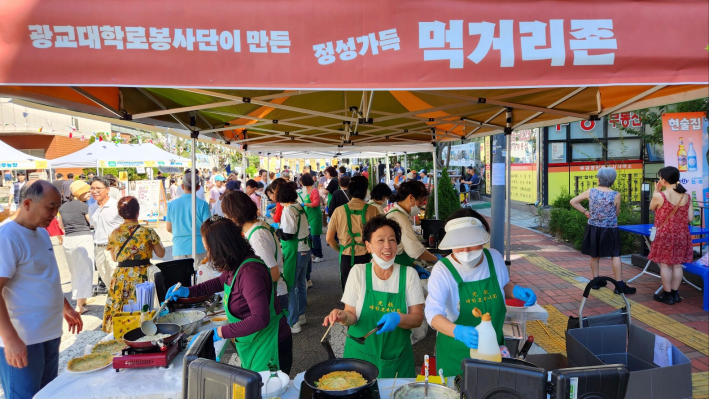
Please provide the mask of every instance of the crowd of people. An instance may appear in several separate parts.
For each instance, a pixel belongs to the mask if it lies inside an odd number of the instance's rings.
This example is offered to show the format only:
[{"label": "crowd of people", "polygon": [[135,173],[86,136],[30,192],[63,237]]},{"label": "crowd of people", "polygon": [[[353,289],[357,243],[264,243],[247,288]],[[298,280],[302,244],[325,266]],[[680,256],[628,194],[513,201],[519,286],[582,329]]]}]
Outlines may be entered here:
[{"label": "crowd of people", "polygon": [[[413,223],[428,201],[430,192],[424,171],[416,178],[376,184],[370,191],[367,168],[350,170],[329,166],[320,175],[307,167],[301,174],[285,169],[276,174],[261,169],[254,179],[241,179],[235,173],[225,176],[215,168],[192,181],[192,171],[186,170],[177,189],[170,177],[170,201],[167,206],[166,228],[172,235],[172,258],[192,258],[192,192],[196,197],[197,232],[195,268],[206,262],[218,275],[192,287],[170,287],[165,300],[224,292],[227,324],[213,329],[214,340],[235,338],[243,368],[265,371],[271,359],[286,373],[291,372],[293,337],[307,321],[308,291],[312,284],[313,265],[323,261],[321,236],[327,223],[326,243],[338,253],[343,308],[335,308],[323,321],[323,326],[336,322],[350,327],[350,335],[360,336],[376,327],[379,331],[362,346],[347,338],[344,356],[371,361],[379,367],[381,377],[415,377],[410,334],[426,320],[437,332],[437,360],[445,375],[458,375],[461,360],[469,348],[477,348],[476,326],[481,320],[472,316],[474,307],[491,314],[499,345],[503,345],[502,329],[505,313],[504,298],[517,298],[532,306],[537,299],[533,290],[512,284],[501,253],[484,247],[490,240],[488,220],[465,206],[448,217],[444,226],[447,233],[438,248],[453,250],[447,257],[431,253],[418,238]],[[28,398],[56,376],[63,317],[72,332],[80,333],[87,301],[92,295],[94,266],[108,290],[101,329],[111,333],[113,316],[136,297],[136,285],[145,282],[152,257],[164,257],[166,251],[156,231],[138,223],[139,203],[133,196],[121,197],[115,179],[110,176],[74,178],[70,175],[52,183],[42,180],[24,182],[17,190],[17,213],[0,224],[0,339],[0,378],[6,393]],[[674,166],[661,169],[651,207],[656,213],[657,234],[649,258],[660,264],[664,291],[654,298],[669,305],[682,300],[677,291],[682,278],[681,262],[692,261],[691,239],[686,227],[692,216],[692,204],[679,180],[679,172]],[[591,257],[592,276],[599,276],[599,258],[610,257],[619,289],[627,295],[636,291],[623,281],[617,221],[620,204],[619,194],[611,188],[617,175],[612,167],[598,170],[598,185],[571,200],[571,205],[589,218],[582,252]],[[71,274],[71,296],[74,306],[62,294],[57,263],[49,236],[54,222],[63,236],[63,248]],[[420,280],[428,279],[428,296],[424,298]],[[404,174],[398,162],[391,171],[395,177]],[[474,185],[475,169],[471,168],[470,184]],[[40,295],[42,300],[27,301]]]}]

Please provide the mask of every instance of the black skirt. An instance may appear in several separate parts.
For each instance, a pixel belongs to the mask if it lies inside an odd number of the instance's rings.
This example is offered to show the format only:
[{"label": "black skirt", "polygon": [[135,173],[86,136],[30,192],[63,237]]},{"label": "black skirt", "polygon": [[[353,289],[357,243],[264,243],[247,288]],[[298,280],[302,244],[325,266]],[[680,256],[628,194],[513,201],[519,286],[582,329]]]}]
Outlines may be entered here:
[{"label": "black skirt", "polygon": [[582,246],[582,254],[590,256],[594,258],[605,257],[619,257],[621,253],[621,249],[620,234],[618,228],[608,228],[591,225],[587,225]]}]

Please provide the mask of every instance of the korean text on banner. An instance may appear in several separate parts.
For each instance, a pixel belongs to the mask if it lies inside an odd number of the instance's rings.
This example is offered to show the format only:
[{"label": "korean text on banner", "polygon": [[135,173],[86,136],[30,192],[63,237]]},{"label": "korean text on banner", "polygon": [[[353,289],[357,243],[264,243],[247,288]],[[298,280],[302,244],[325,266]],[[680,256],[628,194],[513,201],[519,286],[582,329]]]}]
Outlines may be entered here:
[{"label": "korean text on banner", "polygon": [[700,206],[709,204],[709,178],[707,174],[709,170],[706,169],[708,149],[706,143],[709,123],[704,112],[693,112],[689,113],[667,113],[662,116],[663,130],[664,160],[666,166],[676,166],[680,172],[680,182],[691,196],[694,206],[694,218],[691,224],[697,226],[701,224],[701,213]]}]

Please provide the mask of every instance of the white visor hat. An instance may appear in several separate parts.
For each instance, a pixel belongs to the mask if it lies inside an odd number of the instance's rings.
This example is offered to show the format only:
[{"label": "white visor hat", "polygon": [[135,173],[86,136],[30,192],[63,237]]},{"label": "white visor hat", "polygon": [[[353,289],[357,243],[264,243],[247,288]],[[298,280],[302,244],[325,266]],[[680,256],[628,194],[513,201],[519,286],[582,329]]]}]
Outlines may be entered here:
[{"label": "white visor hat", "polygon": [[439,249],[454,249],[482,245],[488,243],[490,239],[490,235],[487,231],[482,223],[477,218],[471,217],[464,217],[449,221],[445,226],[446,235],[439,245]]}]

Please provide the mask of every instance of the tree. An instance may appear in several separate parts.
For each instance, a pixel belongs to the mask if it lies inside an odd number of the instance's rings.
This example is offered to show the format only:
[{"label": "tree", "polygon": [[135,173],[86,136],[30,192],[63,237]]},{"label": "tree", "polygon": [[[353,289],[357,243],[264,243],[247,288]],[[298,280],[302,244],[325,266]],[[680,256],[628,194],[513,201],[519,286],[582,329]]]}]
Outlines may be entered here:
[{"label": "tree", "polygon": [[[460,200],[458,195],[455,190],[448,174],[447,168],[444,168],[441,173],[441,177],[438,181],[437,189],[439,194],[438,196],[439,208],[439,219],[444,220],[454,212],[460,208]],[[435,219],[435,210],[434,189],[432,188],[426,208],[425,219]]]},{"label": "tree", "polygon": [[643,125],[649,125],[649,129],[641,129],[640,131],[630,128],[621,127],[620,129],[625,133],[641,137],[645,143],[654,144],[660,144],[663,142],[662,121],[662,115],[666,113],[685,112],[707,112],[709,105],[709,98],[695,100],[674,104],[666,105],[654,108],[643,109],[634,111],[640,118]]}]

